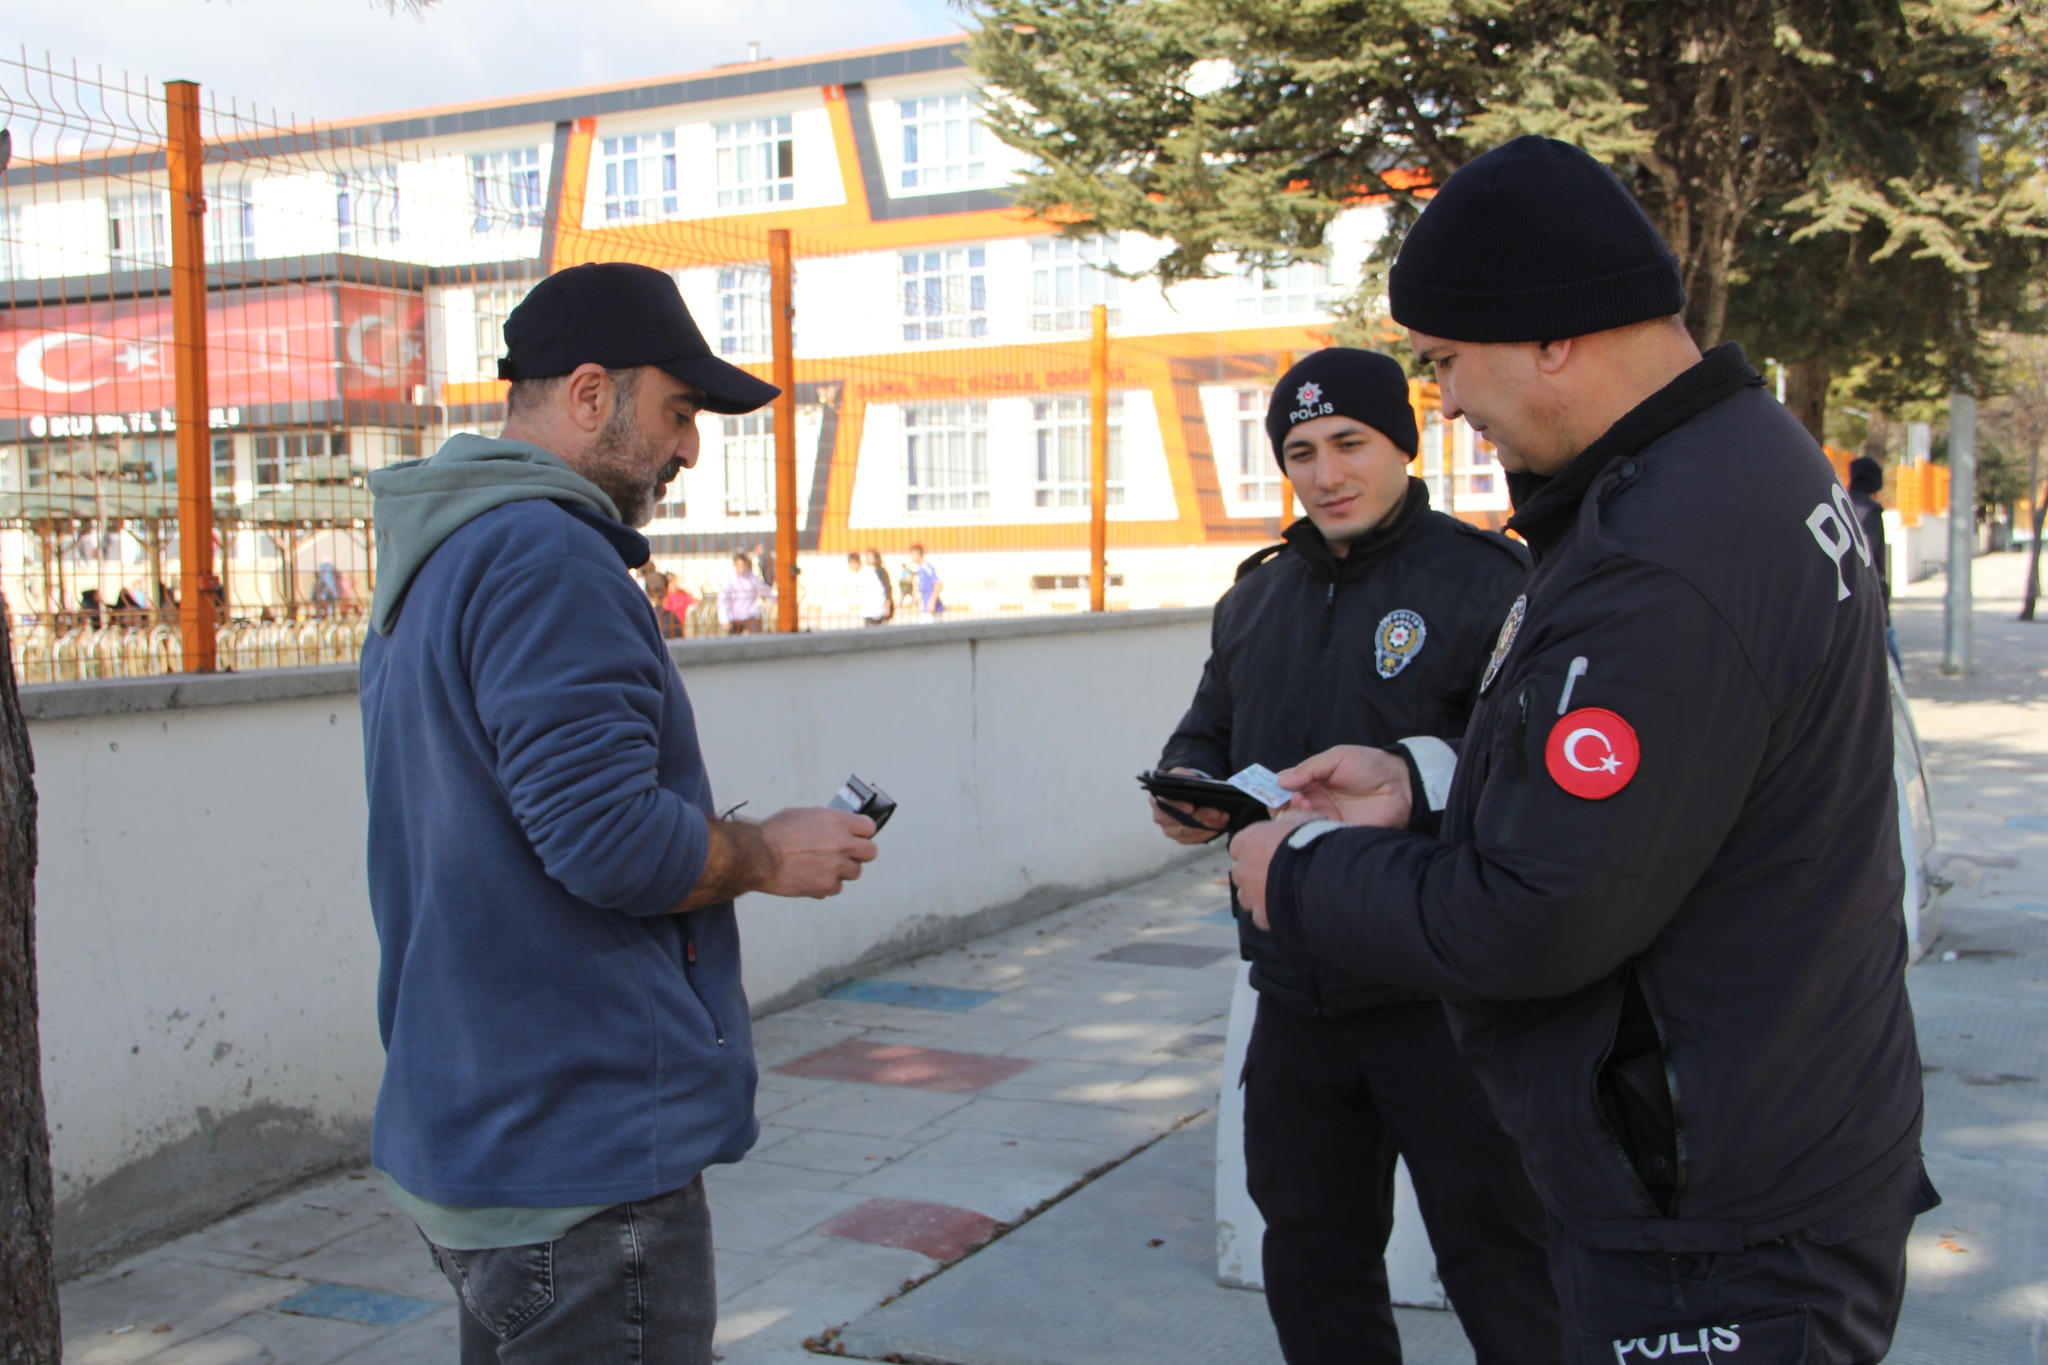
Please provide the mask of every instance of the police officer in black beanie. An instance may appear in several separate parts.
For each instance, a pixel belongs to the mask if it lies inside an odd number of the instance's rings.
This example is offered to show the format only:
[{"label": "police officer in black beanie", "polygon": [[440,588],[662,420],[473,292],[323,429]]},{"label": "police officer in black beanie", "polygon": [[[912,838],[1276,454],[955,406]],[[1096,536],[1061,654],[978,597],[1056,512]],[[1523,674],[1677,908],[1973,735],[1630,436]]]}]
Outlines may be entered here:
[{"label": "police officer in black beanie", "polygon": [[[1262,1263],[1269,1310],[1290,1365],[1354,1365],[1401,1360],[1383,1256],[1392,1224],[1396,1154],[1407,1159],[1443,1283],[1484,1365],[1554,1358],[1559,1329],[1544,1249],[1543,1215],[1516,1149],[1457,1051],[1435,995],[1316,962],[1305,950],[1277,942],[1240,915],[1240,939],[1260,1001],[1243,1077],[1248,1188],[1266,1221]],[[1339,348],[1310,354],[1278,381],[1266,419],[1274,452],[1306,512],[1277,545],[1248,558],[1215,610],[1211,654],[1190,709],[1166,744],[1159,766],[1226,775],[1256,761],[1278,770],[1338,743],[1391,744],[1403,737],[1462,733],[1495,624],[1522,582],[1527,560],[1514,543],[1430,509],[1425,485],[1406,472],[1419,444],[1406,375],[1385,355]],[[1217,838],[1221,813],[1160,805],[1154,818],[1169,837],[1192,844]]]},{"label": "police officer in black beanie", "polygon": [[1882,591],[1856,512],[1818,447],[1730,344],[1700,355],[1677,316],[1684,300],[1676,262],[1620,182],[1575,147],[1528,136],[1478,158],[1450,178],[1410,231],[1390,278],[1392,313],[1438,376],[1446,418],[1461,415],[1498,446],[1535,569],[1499,628],[1445,793],[1384,749],[1336,748],[1281,776],[1307,809],[1240,833],[1232,846],[1238,894],[1279,943],[1328,968],[1445,995],[1458,1042],[1524,1153],[1550,1219],[1550,1250],[1571,1361],[1615,1365],[1679,1358],[1844,1365],[1884,1358],[1904,1293],[1906,1240],[1914,1218],[1939,1202],[1921,1166],[1921,1066],[1907,997]]}]

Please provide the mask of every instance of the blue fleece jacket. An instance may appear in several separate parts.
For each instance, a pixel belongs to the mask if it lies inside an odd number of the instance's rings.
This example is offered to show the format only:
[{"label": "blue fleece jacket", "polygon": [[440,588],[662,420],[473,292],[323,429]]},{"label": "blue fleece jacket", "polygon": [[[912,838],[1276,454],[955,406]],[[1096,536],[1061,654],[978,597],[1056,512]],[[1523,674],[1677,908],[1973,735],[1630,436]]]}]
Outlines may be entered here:
[{"label": "blue fleece jacket", "polygon": [[531,496],[484,509],[416,558],[394,619],[367,640],[362,665],[371,901],[382,949],[378,1016],[388,1056],[373,1132],[373,1162],[415,1196],[451,1205],[527,1207],[617,1203],[659,1196],[685,1185],[707,1165],[738,1160],[755,1141],[755,1068],[732,904],[673,915],[702,873],[713,806],[688,699],[644,595],[626,570],[648,557],[643,537],[589,507]]}]

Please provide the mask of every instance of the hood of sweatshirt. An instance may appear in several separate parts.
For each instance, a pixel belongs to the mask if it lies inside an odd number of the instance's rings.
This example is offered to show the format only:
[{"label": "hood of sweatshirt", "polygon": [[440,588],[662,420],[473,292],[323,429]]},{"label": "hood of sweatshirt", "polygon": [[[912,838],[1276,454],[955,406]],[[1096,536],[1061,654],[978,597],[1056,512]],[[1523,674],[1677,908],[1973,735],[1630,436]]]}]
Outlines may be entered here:
[{"label": "hood of sweatshirt", "polygon": [[451,437],[429,458],[396,464],[369,474],[376,542],[376,581],[371,612],[371,627],[387,636],[397,619],[413,578],[443,541],[476,517],[502,504],[529,499],[546,499],[587,508],[615,522],[620,514],[610,497],[553,453],[528,443],[464,433]]}]

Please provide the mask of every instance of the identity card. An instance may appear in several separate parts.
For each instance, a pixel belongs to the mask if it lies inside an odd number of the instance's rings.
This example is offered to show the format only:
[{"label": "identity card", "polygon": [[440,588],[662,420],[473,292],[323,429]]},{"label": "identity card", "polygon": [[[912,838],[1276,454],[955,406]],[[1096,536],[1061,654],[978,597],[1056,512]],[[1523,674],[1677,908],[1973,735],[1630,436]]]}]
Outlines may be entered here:
[{"label": "identity card", "polygon": [[1254,763],[1228,778],[1228,782],[1267,808],[1285,807],[1296,795],[1280,785],[1274,772],[1262,765]]}]

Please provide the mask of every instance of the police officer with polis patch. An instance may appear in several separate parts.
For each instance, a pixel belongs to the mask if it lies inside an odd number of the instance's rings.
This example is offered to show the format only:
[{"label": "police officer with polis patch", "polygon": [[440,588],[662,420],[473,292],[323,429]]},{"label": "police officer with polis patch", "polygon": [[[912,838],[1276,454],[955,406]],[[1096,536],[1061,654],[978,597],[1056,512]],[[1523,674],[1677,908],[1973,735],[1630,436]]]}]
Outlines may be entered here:
[{"label": "police officer with polis patch", "polygon": [[1322,965],[1445,995],[1459,1043],[1522,1149],[1550,1217],[1550,1252],[1573,1365],[1626,1365],[1689,1357],[1731,1365],[1846,1365],[1883,1359],[1897,1324],[1912,1220],[1939,1202],[1921,1166],[1921,1064],[1907,995],[1882,589],[1856,515],[1821,451],[1731,344],[1701,355],[1683,327],[1679,266],[1623,185],[1581,150],[1527,136],[1474,160],[1448,180],[1409,232],[1390,277],[1391,312],[1439,378],[1446,418],[1461,416],[1496,443],[1536,566],[1498,632],[1464,740],[1416,764],[1384,750],[1340,747],[1280,775],[1302,805],[1235,838],[1233,878],[1260,924]]},{"label": "police officer with polis patch", "polygon": [[[1243,1077],[1248,1188],[1266,1220],[1263,1263],[1268,1305],[1289,1365],[1400,1361],[1383,1254],[1392,1225],[1395,1155],[1406,1156],[1445,1287],[1484,1365],[1553,1358],[1558,1327],[1543,1245],[1543,1216],[1518,1154],[1455,1048],[1439,1000],[1430,992],[1319,964],[1295,945],[1277,943],[1241,917],[1241,940],[1260,1002]],[[1366,351],[1330,348],[1299,362],[1277,384],[1265,422],[1275,453],[1306,511],[1278,545],[1248,558],[1215,611],[1210,655],[1192,705],[1165,747],[1160,766],[1224,776],[1254,762],[1279,769],[1338,743],[1389,744],[1404,736],[1462,733],[1496,623],[1524,577],[1527,558],[1513,542],[1430,509],[1425,484],[1406,473],[1418,440],[1406,376],[1393,359]],[[1223,814],[1160,802],[1154,818],[1169,836],[1188,844],[1216,838]]]}]

